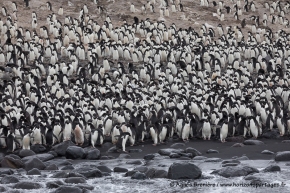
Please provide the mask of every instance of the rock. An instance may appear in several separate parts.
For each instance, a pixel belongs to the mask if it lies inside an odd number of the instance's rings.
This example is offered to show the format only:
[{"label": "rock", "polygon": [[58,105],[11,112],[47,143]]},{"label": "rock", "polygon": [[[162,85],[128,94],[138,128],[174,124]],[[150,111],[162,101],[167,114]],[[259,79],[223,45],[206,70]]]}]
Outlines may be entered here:
[{"label": "rock", "polygon": [[208,158],[203,161],[205,162],[220,162],[224,161],[220,158]]},{"label": "rock", "polygon": [[206,154],[207,153],[219,153],[219,151],[218,150],[211,149],[207,150]]},{"label": "rock", "polygon": [[197,156],[201,156],[203,154],[194,148],[190,147],[187,148],[186,148],[185,152],[188,153],[192,153],[193,157]]},{"label": "rock", "polygon": [[222,164],[226,164],[231,163],[238,164],[242,163],[238,160],[233,159],[231,160],[226,160],[222,161]]},{"label": "rock", "polygon": [[3,175],[10,175],[14,174],[14,171],[10,169],[4,168],[0,168],[0,176]]},{"label": "rock", "polygon": [[238,136],[234,137],[229,137],[227,138],[227,142],[243,143],[244,142],[244,138],[241,136]]},{"label": "rock", "polygon": [[169,157],[172,158],[180,158],[182,156],[176,153],[170,153]]},{"label": "rock", "polygon": [[37,154],[41,153],[46,151],[46,147],[42,146],[44,145],[38,144],[34,144],[36,145],[32,145],[30,146],[30,150],[31,150]]},{"label": "rock", "polygon": [[30,170],[27,172],[27,175],[41,175],[41,172],[36,168],[34,168]]},{"label": "rock", "polygon": [[186,152],[182,149],[175,149],[171,148],[167,148],[165,149],[161,149],[157,152],[161,155],[169,156],[171,153],[177,153],[177,154]]},{"label": "rock", "polygon": [[28,162],[27,161],[34,158],[38,158],[40,160],[44,162],[54,159],[54,156],[52,154],[44,153],[42,154],[38,154],[30,156],[29,156],[22,158],[23,163],[24,162]]},{"label": "rock", "polygon": [[143,164],[142,161],[138,160],[134,160],[126,162],[128,164],[140,165]]},{"label": "rock", "polygon": [[1,186],[0,187],[0,192],[6,192],[7,191],[5,187]]},{"label": "rock", "polygon": [[77,187],[70,186],[64,185],[66,186],[62,186],[58,188],[53,192],[55,193],[83,193],[83,190],[81,188]]},{"label": "rock", "polygon": [[260,179],[256,176],[252,175],[247,175],[249,176],[245,176],[244,179],[247,180],[255,180]]},{"label": "rock", "polygon": [[111,169],[106,166],[97,166],[97,167],[101,172],[105,172],[109,173],[113,172]]},{"label": "rock", "polygon": [[64,180],[66,183],[77,184],[82,183],[86,183],[86,180],[84,178],[80,177],[70,177]]},{"label": "rock", "polygon": [[57,168],[56,164],[51,164],[47,166],[46,167],[44,170],[58,170],[58,166]]},{"label": "rock", "polygon": [[50,177],[53,178],[67,178],[69,175],[69,173],[64,171],[60,171],[60,172],[55,173]]},{"label": "rock", "polygon": [[67,148],[71,146],[76,146],[73,142],[69,141],[64,141],[66,142],[63,142],[54,146],[53,146],[51,150],[55,151],[59,156],[65,156]]},{"label": "rock", "polygon": [[150,168],[145,174],[147,177],[148,178],[152,179],[153,178],[167,178],[168,174],[167,171],[163,170],[158,170],[154,168]]},{"label": "rock", "polygon": [[20,149],[19,155],[21,158],[29,156],[35,155],[35,152],[31,150],[26,149],[22,149],[21,151]]},{"label": "rock", "polygon": [[58,155],[55,151],[50,151],[46,153],[53,155],[55,157],[59,156]]},{"label": "rock", "polygon": [[22,160],[21,159],[18,155],[12,154],[8,154],[10,155],[6,155],[8,156],[18,160]]},{"label": "rock", "polygon": [[118,150],[116,147],[117,146],[114,146],[110,148],[106,151],[109,153],[118,153],[117,149]]},{"label": "rock", "polygon": [[185,146],[185,144],[183,143],[175,143],[171,145],[170,148],[176,148],[177,149],[186,147]]},{"label": "rock", "polygon": [[65,156],[68,159],[80,159],[84,158],[85,154],[85,152],[83,148],[76,146],[69,146],[66,151]]},{"label": "rock", "polygon": [[228,166],[230,167],[226,167],[213,171],[212,174],[216,174],[227,178],[232,177],[246,176],[253,173],[259,173],[259,171],[255,168],[248,166]]},{"label": "rock", "polygon": [[204,160],[208,158],[204,156],[203,156],[196,156],[192,159],[195,160]]},{"label": "rock", "polygon": [[235,144],[230,147],[244,147],[244,144],[242,143],[235,143]]},{"label": "rock", "polygon": [[148,168],[145,166],[141,166],[134,168],[135,171],[139,171],[139,172],[143,173],[147,172]]},{"label": "rock", "polygon": [[240,161],[244,160],[248,160],[250,159],[246,156],[243,156],[235,158],[236,160],[240,160]]},{"label": "rock", "polygon": [[131,179],[144,180],[146,179],[146,175],[143,173],[141,173],[137,171],[137,172],[132,175],[131,178]]},{"label": "rock", "polygon": [[37,183],[33,182],[26,181],[23,181],[19,182],[13,186],[13,188],[18,189],[24,189],[28,190],[35,189],[40,189],[41,187],[41,185]]},{"label": "rock", "polygon": [[246,140],[242,143],[245,145],[262,145],[265,143],[259,140]]},{"label": "rock", "polygon": [[118,158],[119,159],[126,159],[131,157],[129,154],[121,153]]},{"label": "rock", "polygon": [[145,155],[143,159],[146,160],[153,160],[155,156],[154,154],[148,154],[146,155]]},{"label": "rock", "polygon": [[107,156],[102,156],[101,155],[100,160],[106,160],[111,159]]},{"label": "rock", "polygon": [[84,190],[84,189],[87,190],[93,190],[94,188],[94,186],[92,186],[85,184],[76,184],[75,188],[76,187],[78,187]]},{"label": "rock", "polygon": [[17,156],[17,158],[14,154],[12,157],[12,153],[11,155],[8,155],[3,158],[1,162],[1,166],[4,168],[9,168],[16,169],[21,168],[25,165],[24,164],[21,159]]},{"label": "rock", "polygon": [[1,180],[1,184],[5,184],[18,183],[19,182],[18,178],[17,178],[14,176],[6,175],[8,176],[4,176]]},{"label": "rock", "polygon": [[85,176],[81,174],[74,172],[70,172],[69,174],[68,172],[68,177],[78,177],[85,178]]},{"label": "rock", "polygon": [[46,185],[47,188],[52,189],[57,188],[65,184],[63,183],[65,182],[63,182],[59,180],[57,181],[47,182]]},{"label": "rock", "polygon": [[267,172],[272,172],[281,171],[281,170],[280,166],[276,165],[271,165],[267,167],[262,171]]},{"label": "rock", "polygon": [[97,149],[94,149],[90,150],[87,152],[86,159],[91,160],[96,160],[100,159],[101,155],[100,151]]},{"label": "rock", "polygon": [[68,166],[64,166],[61,170],[74,170],[75,168],[71,165],[66,165]]},{"label": "rock", "polygon": [[264,132],[263,132],[262,136],[263,138],[272,139],[279,139],[280,138],[280,134],[278,130],[276,129],[271,129],[273,130],[268,130]]},{"label": "rock", "polygon": [[25,163],[24,169],[27,171],[32,170],[30,169],[36,168],[40,170],[46,169],[45,168],[46,166],[45,165],[40,159],[36,158],[33,158],[29,160]]},{"label": "rock", "polygon": [[93,169],[89,167],[85,167],[83,168],[79,168],[72,171],[75,172],[79,173],[83,175],[87,178],[91,178],[102,177],[102,172],[98,169]]},{"label": "rock", "polygon": [[68,159],[54,159],[52,160],[47,161],[44,163],[49,164],[54,164],[58,166],[58,167],[62,166],[65,166],[72,165],[72,162],[67,160]]},{"label": "rock", "polygon": [[196,179],[200,178],[202,173],[201,169],[194,164],[190,163],[174,163],[169,167],[168,174],[168,178],[171,179]]},{"label": "rock", "polygon": [[128,169],[120,167],[115,167],[114,170],[114,172],[124,173],[128,172]]},{"label": "rock", "polygon": [[133,170],[131,171],[126,172],[125,177],[131,176],[137,172],[138,171]]},{"label": "rock", "polygon": [[270,154],[271,155],[275,153],[273,152],[268,150],[264,150],[260,153],[263,154]]},{"label": "rock", "polygon": [[276,156],[275,157],[275,161],[290,161],[290,151],[283,151],[281,152],[277,152]]},{"label": "rock", "polygon": [[142,149],[131,149],[130,148],[129,153],[138,153],[142,152]]},{"label": "rock", "polygon": [[184,157],[193,158],[193,157],[192,153],[181,153],[180,155]]},{"label": "rock", "polygon": [[290,140],[283,140],[282,143],[290,143]]},{"label": "rock", "polygon": [[235,166],[240,165],[237,163],[225,163],[227,164],[222,164],[222,167]]}]

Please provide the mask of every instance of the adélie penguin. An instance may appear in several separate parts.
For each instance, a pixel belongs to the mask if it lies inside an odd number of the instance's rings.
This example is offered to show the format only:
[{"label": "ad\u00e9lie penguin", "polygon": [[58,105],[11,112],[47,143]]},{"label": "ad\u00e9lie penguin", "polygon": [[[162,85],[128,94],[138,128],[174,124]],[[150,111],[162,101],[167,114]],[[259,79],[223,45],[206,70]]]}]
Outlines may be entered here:
[{"label": "ad\u00e9lie penguin", "polygon": [[128,138],[131,136],[129,132],[122,132],[118,137],[118,142],[117,140],[116,146],[117,148],[122,150],[123,152],[127,152],[125,149]]},{"label": "ad\u00e9lie penguin", "polygon": [[224,120],[224,121],[220,130],[220,139],[222,143],[227,142],[225,140],[228,134],[228,120]]},{"label": "ad\u00e9lie penguin", "polygon": [[91,131],[91,143],[92,147],[96,148],[95,147],[95,145],[102,145],[104,140],[103,130],[102,129],[103,126],[104,125],[100,124],[97,129]]}]

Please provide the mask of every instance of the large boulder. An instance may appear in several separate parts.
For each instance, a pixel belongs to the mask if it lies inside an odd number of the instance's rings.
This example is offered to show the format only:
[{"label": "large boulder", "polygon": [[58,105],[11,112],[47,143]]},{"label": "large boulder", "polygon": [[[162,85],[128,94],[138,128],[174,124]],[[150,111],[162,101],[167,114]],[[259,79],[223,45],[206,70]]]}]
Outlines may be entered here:
[{"label": "large boulder", "polygon": [[119,173],[124,173],[128,172],[128,169],[127,168],[119,167],[115,167],[114,170],[114,172]]},{"label": "large boulder", "polygon": [[102,166],[104,165],[100,166],[97,166],[98,169],[102,172],[110,173],[113,172],[111,169],[106,166]]},{"label": "large boulder", "polygon": [[27,175],[41,175],[41,172],[36,168],[34,168],[30,170],[27,172]]},{"label": "large boulder", "polygon": [[0,168],[0,176],[3,175],[10,175],[14,174],[14,171],[12,169],[4,168]]},{"label": "large boulder", "polygon": [[100,151],[97,149],[92,149],[88,151],[86,157],[86,159],[91,160],[96,160],[100,159],[101,155]]},{"label": "large boulder", "polygon": [[64,183],[64,182],[60,180],[55,181],[47,182],[46,185],[47,188],[52,189],[57,188],[65,184]]},{"label": "large boulder", "polygon": [[46,151],[46,147],[42,146],[44,145],[39,144],[35,144],[35,145],[30,146],[30,150],[31,150],[36,153],[36,154],[41,153]]},{"label": "large boulder", "polygon": [[89,167],[82,167],[84,168],[79,168],[72,171],[80,174],[81,174],[87,178],[93,178],[102,177],[102,172],[98,169],[93,169]]},{"label": "large boulder", "polygon": [[21,168],[25,165],[24,164],[21,159],[17,156],[8,155],[4,157],[1,162],[1,166],[4,168],[9,168],[16,169]]},{"label": "large boulder", "polygon": [[245,145],[262,145],[265,143],[259,140],[246,140],[242,143]]},{"label": "large boulder", "polygon": [[29,156],[35,155],[35,152],[31,150],[25,149],[23,149],[19,151],[19,155],[21,158]]},{"label": "large boulder", "polygon": [[53,192],[55,193],[83,193],[83,190],[81,188],[77,187],[76,187],[65,185],[66,186],[62,186],[58,188]]},{"label": "large boulder", "polygon": [[84,178],[80,177],[70,177],[66,179],[65,180],[66,183],[77,184],[82,183],[86,183],[86,180]]},{"label": "large boulder", "polygon": [[275,161],[290,161],[290,151],[283,151],[281,152],[277,152],[276,156],[275,157]]},{"label": "large boulder", "polygon": [[52,154],[46,153],[42,153],[44,154],[38,154],[29,156],[22,158],[23,163],[24,162],[28,162],[26,161],[30,160],[34,158],[37,158],[42,161],[44,162],[48,161],[55,158],[54,157]]},{"label": "large boulder", "polygon": [[40,159],[36,158],[33,158],[29,160],[25,163],[24,169],[27,171],[31,170],[32,169],[36,168],[40,170],[46,169],[45,168],[46,166],[45,165]]},{"label": "large boulder", "polygon": [[171,179],[196,179],[200,178],[202,173],[201,169],[194,164],[190,163],[174,163],[169,167],[168,174],[168,178]]},{"label": "large boulder", "polygon": [[224,167],[220,169],[213,171],[212,174],[216,174],[227,178],[231,177],[235,177],[246,176],[253,173],[259,173],[259,171],[255,168],[248,166],[241,166],[237,165],[239,166],[232,166]]},{"label": "large boulder", "polygon": [[14,176],[6,175],[8,176],[4,176],[1,180],[1,184],[5,184],[18,183],[19,182],[18,178],[17,178]]},{"label": "large boulder", "polygon": [[51,150],[55,151],[59,156],[65,156],[67,148],[71,146],[76,146],[73,142],[69,141],[64,141],[66,142],[63,142],[54,146],[53,146]]},{"label": "large boulder", "polygon": [[185,152],[188,153],[192,153],[193,157],[197,156],[201,156],[203,154],[194,148],[190,147],[187,148],[186,148]]},{"label": "large boulder", "polygon": [[41,185],[37,183],[33,182],[25,181],[20,181],[22,182],[17,182],[19,183],[15,184],[13,188],[18,189],[24,189],[28,190],[35,189],[40,189],[41,187]]},{"label": "large boulder", "polygon": [[144,180],[147,178],[145,174],[138,171],[136,172],[132,175],[131,179]]},{"label": "large boulder", "polygon": [[67,159],[81,159],[85,157],[85,152],[83,148],[76,146],[69,146],[66,150],[66,151],[65,155]]},{"label": "large boulder", "polygon": [[146,155],[145,155],[143,159],[146,160],[153,160],[155,156],[154,154],[148,154]]},{"label": "large boulder", "polygon": [[267,167],[262,171],[267,172],[274,172],[281,171],[281,170],[280,166],[276,165],[271,165]]},{"label": "large boulder", "polygon": [[151,168],[147,170],[145,174],[148,178],[167,178],[168,174],[168,172],[164,170],[160,170],[153,168]]},{"label": "large boulder", "polygon": [[281,137],[280,134],[279,130],[277,129],[271,129],[273,130],[268,130],[264,132],[263,132],[262,136],[263,138],[272,139],[279,139]]},{"label": "large boulder", "polygon": [[176,154],[183,153],[186,151],[182,149],[181,149],[165,148],[167,149],[161,149],[157,152],[161,155],[168,156],[172,153],[178,153]]}]

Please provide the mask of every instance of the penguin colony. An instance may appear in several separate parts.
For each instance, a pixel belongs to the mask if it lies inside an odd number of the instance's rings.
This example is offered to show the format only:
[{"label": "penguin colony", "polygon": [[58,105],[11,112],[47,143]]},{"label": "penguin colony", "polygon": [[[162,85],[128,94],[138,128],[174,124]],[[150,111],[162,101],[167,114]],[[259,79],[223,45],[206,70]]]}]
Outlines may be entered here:
[{"label": "penguin colony", "polygon": [[[229,26],[218,24],[216,28],[203,25],[200,29],[186,28],[177,29],[175,24],[168,26],[162,21],[139,20],[136,16],[132,24],[126,21],[119,27],[114,27],[108,14],[100,24],[90,17],[88,8],[85,4],[80,11],[78,19],[66,16],[63,22],[57,19],[57,15],[64,15],[63,7],[48,15],[44,26],[39,26],[37,14],[32,11],[31,20],[31,30],[17,26],[17,4],[12,2],[13,13],[9,13],[3,6],[0,21],[1,44],[0,51],[1,77],[8,73],[10,78],[2,80],[0,90],[1,94],[0,109],[1,118],[0,135],[0,146],[12,152],[18,148],[29,149],[31,144],[42,144],[49,147],[64,141],[71,140],[79,146],[89,145],[96,147],[109,138],[111,142],[124,151],[127,142],[131,145],[139,144],[145,140],[153,140],[153,146],[177,135],[183,141],[199,138],[210,140],[212,136],[224,143],[227,137],[240,136],[257,138],[264,132],[277,128],[282,136],[290,132],[289,102],[290,66],[290,34],[282,30],[274,32],[269,28],[259,28],[266,22],[278,22],[286,28],[289,22],[286,17],[289,11],[290,3],[276,1],[264,4],[269,13],[264,13],[262,25],[257,16],[249,16],[254,23],[247,35],[243,34],[240,26]],[[255,2],[233,0],[227,5],[223,2],[200,0],[200,6],[210,6],[218,9],[218,16],[222,22],[225,15],[234,12],[238,20],[243,12],[255,12]],[[168,17],[170,13],[184,10],[181,0],[170,1],[160,0],[160,16]],[[159,4],[154,0],[150,0],[139,9],[142,14],[155,13]],[[99,14],[106,11],[104,6],[96,6]],[[137,12],[133,2],[128,9],[132,12]],[[47,2],[47,10],[53,10],[53,3]],[[246,25],[243,19],[242,28]]]}]

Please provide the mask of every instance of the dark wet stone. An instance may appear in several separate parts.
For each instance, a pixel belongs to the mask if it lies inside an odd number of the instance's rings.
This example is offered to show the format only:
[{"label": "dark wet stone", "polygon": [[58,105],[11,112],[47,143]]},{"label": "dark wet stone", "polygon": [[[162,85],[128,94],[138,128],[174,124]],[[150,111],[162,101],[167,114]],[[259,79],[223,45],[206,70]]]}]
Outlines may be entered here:
[{"label": "dark wet stone", "polygon": [[115,159],[115,157],[111,156],[107,156],[109,160],[110,159]]},{"label": "dark wet stone", "polygon": [[281,170],[280,166],[276,165],[271,165],[267,167],[262,171],[267,172],[274,172],[281,171]]},{"label": "dark wet stone", "polygon": [[62,186],[58,188],[53,192],[55,193],[83,193],[83,190],[81,188],[77,187],[70,186],[64,185],[66,186]]},{"label": "dark wet stone", "polygon": [[118,153],[117,149],[118,150],[116,147],[117,146],[114,146],[110,148],[106,151],[109,153]]},{"label": "dark wet stone", "polygon": [[242,143],[245,145],[262,145],[265,143],[259,140],[246,140]]},{"label": "dark wet stone", "polygon": [[56,180],[58,181],[47,182],[46,185],[47,188],[52,189],[57,188],[65,184],[64,183],[64,182],[60,180]]},{"label": "dark wet stone", "polygon": [[1,186],[0,187],[0,192],[6,192],[7,191],[5,187]]},{"label": "dark wet stone", "polygon": [[187,148],[186,148],[185,152],[188,153],[192,153],[193,157],[197,156],[201,156],[203,154],[194,148],[190,147]]},{"label": "dark wet stone", "polygon": [[100,159],[101,155],[100,151],[97,149],[92,149],[88,151],[86,157],[86,159],[91,160],[96,160]]},{"label": "dark wet stone", "polygon": [[51,150],[55,151],[59,156],[65,156],[67,148],[71,146],[76,146],[73,142],[69,141],[64,141],[66,142],[63,142],[54,146],[53,146]]},{"label": "dark wet stone", "polygon": [[154,154],[148,154],[146,155],[145,155],[143,159],[146,160],[153,160],[155,156]]},{"label": "dark wet stone", "polygon": [[213,171],[212,174],[216,174],[227,178],[231,177],[235,177],[244,176],[254,173],[259,173],[259,171],[255,168],[248,166],[242,166],[238,165],[240,166],[234,166],[224,167],[220,169]]},{"label": "dark wet stone", "polygon": [[130,161],[125,162],[128,164],[139,165],[143,164],[142,161],[138,160],[134,160]]},{"label": "dark wet stone", "polygon": [[74,172],[70,172],[69,174],[68,172],[68,177],[78,177],[85,178],[85,176],[81,174]]},{"label": "dark wet stone", "polygon": [[123,173],[129,172],[128,171],[128,169],[120,167],[115,167],[114,170],[114,172]]},{"label": "dark wet stone", "polygon": [[132,175],[131,178],[131,179],[144,180],[147,178],[145,174],[143,173],[141,173],[137,171],[137,172]]},{"label": "dark wet stone", "polygon": [[277,152],[276,156],[275,157],[275,161],[290,161],[290,151],[283,151],[281,152]]},{"label": "dark wet stone", "polygon": [[204,160],[208,158],[204,156],[203,156],[197,156],[192,159],[193,160]]},{"label": "dark wet stone", "polygon": [[10,154],[12,155],[8,155],[3,158],[1,162],[1,166],[4,168],[9,168],[16,169],[21,168],[25,165],[24,164],[20,158],[20,157],[17,156],[16,158],[16,155]]},{"label": "dark wet stone", "polygon": [[193,158],[193,157],[192,153],[181,153],[180,155],[184,157]]},{"label": "dark wet stone", "polygon": [[52,154],[44,153],[42,154],[38,154],[30,156],[29,156],[22,158],[23,163],[24,162],[28,162],[26,161],[30,160],[34,158],[37,158],[42,161],[44,162],[54,159],[54,156]]},{"label": "dark wet stone", "polygon": [[91,178],[102,177],[102,172],[98,169],[93,169],[89,167],[85,167],[83,168],[79,168],[72,171],[75,172],[79,173],[83,175],[87,178]]},{"label": "dark wet stone", "polygon": [[180,158],[182,156],[177,153],[170,153],[169,157],[172,158]]},{"label": "dark wet stone", "polygon": [[14,176],[7,175],[7,176],[2,177],[1,182],[1,184],[5,184],[18,183],[19,182],[18,178],[17,178]]},{"label": "dark wet stone", "polygon": [[131,149],[130,148],[129,153],[138,153],[142,152],[142,149]]},{"label": "dark wet stone", "polygon": [[138,171],[142,173],[144,173],[149,169],[145,166],[140,166],[133,169],[136,171]]},{"label": "dark wet stone", "polygon": [[44,145],[39,144],[35,144],[35,145],[30,146],[30,150],[31,150],[37,154],[41,153],[46,151],[46,147],[42,146]]},{"label": "dark wet stone", "polygon": [[245,176],[244,179],[247,180],[253,180],[260,179],[256,176],[252,175],[247,175],[249,176]]},{"label": "dark wet stone", "polygon": [[240,165],[237,163],[225,163],[227,164],[222,164],[222,167],[235,166]]},{"label": "dark wet stone", "polygon": [[242,163],[238,160],[233,159],[231,160],[226,160],[222,161],[222,164],[226,164],[231,163],[238,164]]},{"label": "dark wet stone", "polygon": [[182,149],[181,149],[165,148],[167,149],[161,149],[157,152],[161,155],[168,156],[172,153],[178,153],[176,154],[183,153],[186,151]]},{"label": "dark wet stone", "polygon": [[280,134],[278,130],[279,129],[271,129],[273,130],[268,130],[262,133],[262,137],[264,138],[271,139],[279,139],[280,138]]},{"label": "dark wet stone", "polygon": [[182,156],[179,158],[177,159],[179,160],[191,160],[191,158]]},{"label": "dark wet stone", "polygon": [[224,161],[220,158],[208,158],[203,161],[205,162],[220,162]]},{"label": "dark wet stone", "polygon": [[0,168],[0,175],[10,175],[14,174],[14,171],[12,169],[4,168]]},{"label": "dark wet stone", "polygon": [[243,156],[235,158],[236,160],[240,160],[240,161],[244,160],[248,160],[250,159],[246,156]]},{"label": "dark wet stone", "polygon": [[147,171],[146,171],[145,175],[149,178],[167,178],[168,174],[167,171],[163,170],[159,170],[154,168],[151,168]]},{"label": "dark wet stone", "polygon": [[50,151],[46,153],[53,155],[55,157],[59,156],[58,155],[55,151]]},{"label": "dark wet stone", "polygon": [[126,159],[131,157],[129,154],[121,153],[118,158],[119,159]]},{"label": "dark wet stone", "polygon": [[77,184],[82,183],[86,183],[86,180],[84,178],[80,177],[70,177],[64,180],[66,183]]},{"label": "dark wet stone", "polygon": [[27,171],[32,170],[30,169],[36,168],[40,170],[46,169],[45,168],[46,166],[45,165],[40,159],[36,158],[33,158],[31,159],[26,162],[25,163],[24,169]]},{"label": "dark wet stone", "polygon": [[260,153],[263,154],[270,154],[271,155],[275,153],[273,152],[268,150],[264,150]]},{"label": "dark wet stone", "polygon": [[102,156],[101,155],[100,160],[108,160],[111,159],[107,156]]},{"label": "dark wet stone", "polygon": [[171,179],[196,179],[200,178],[202,173],[201,169],[194,164],[192,163],[174,163],[169,167],[168,174],[168,178]]},{"label": "dark wet stone", "polygon": [[60,169],[63,170],[74,170],[75,169],[72,165],[69,165],[65,166],[62,168]]},{"label": "dark wet stone", "polygon": [[41,175],[41,172],[36,168],[34,168],[30,170],[27,172],[27,175]]},{"label": "dark wet stone", "polygon": [[78,187],[84,190],[94,190],[94,186],[92,186],[85,184],[76,184],[75,187]]},{"label": "dark wet stone", "polygon": [[50,177],[53,178],[67,178],[69,175],[69,173],[64,171],[60,171],[60,172],[55,173]]},{"label": "dark wet stone", "polygon": [[111,169],[106,166],[97,166],[97,167],[101,172],[105,172],[109,173],[113,172]]},{"label": "dark wet stone", "polygon": [[35,155],[35,152],[31,150],[25,149],[23,149],[19,151],[19,155],[21,158],[29,156]]},{"label": "dark wet stone", "polygon": [[41,187],[42,186],[38,183],[26,181],[22,181],[20,182],[19,182],[13,186],[13,188],[18,189],[24,189],[28,190],[35,189],[40,189]]},{"label": "dark wet stone", "polygon": [[183,143],[175,143],[171,145],[170,148],[176,148],[177,149],[186,147],[185,146],[185,144]]},{"label": "dark wet stone", "polygon": [[44,170],[58,170],[58,168],[56,164],[51,164],[47,166],[46,167]]},{"label": "dark wet stone", "polygon": [[207,153],[219,153],[219,151],[218,150],[211,149],[207,150],[206,154]]},{"label": "dark wet stone", "polygon": [[66,151],[65,155],[67,159],[81,159],[85,157],[85,152],[83,148],[76,146],[69,146]]},{"label": "dark wet stone", "polygon": [[125,177],[131,176],[137,172],[138,171],[133,170],[131,171],[126,172]]},{"label": "dark wet stone", "polygon": [[235,144],[230,147],[242,147],[246,146],[242,143],[235,143]]}]

